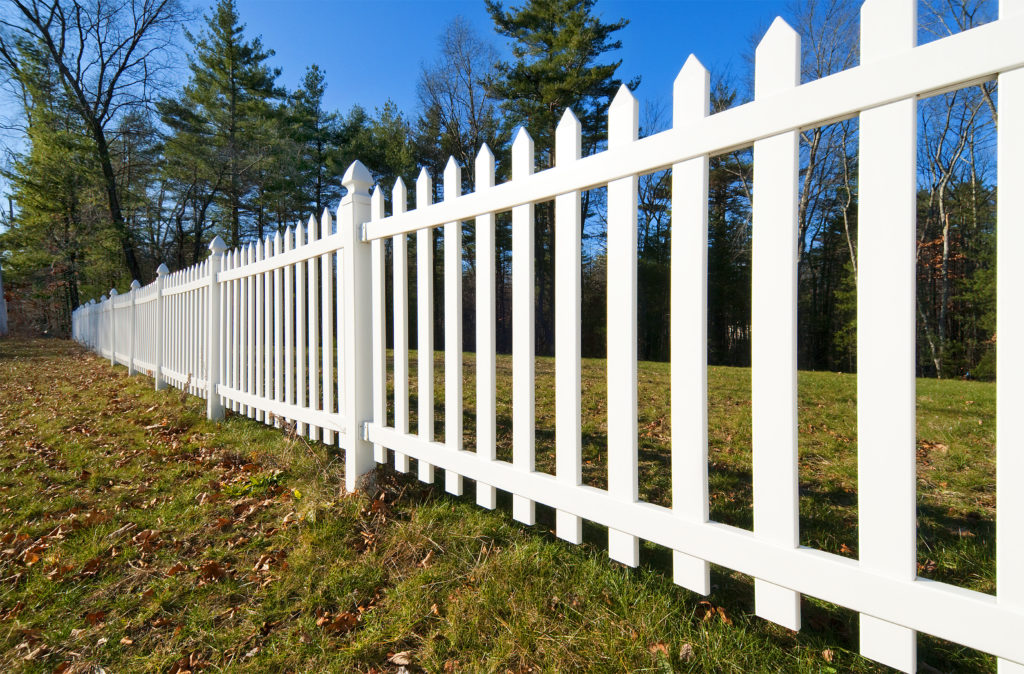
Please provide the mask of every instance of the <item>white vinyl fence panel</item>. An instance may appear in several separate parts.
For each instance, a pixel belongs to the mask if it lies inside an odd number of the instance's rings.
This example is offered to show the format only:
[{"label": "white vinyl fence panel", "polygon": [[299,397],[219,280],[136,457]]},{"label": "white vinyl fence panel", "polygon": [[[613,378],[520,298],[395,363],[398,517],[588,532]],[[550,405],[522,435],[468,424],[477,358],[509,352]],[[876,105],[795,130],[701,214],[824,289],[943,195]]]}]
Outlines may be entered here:
[{"label": "white vinyl fence panel", "polygon": [[[862,8],[860,66],[805,84],[799,84],[800,36],[778,19],[756,50],[754,101],[709,116],[709,74],[693,55],[683,65],[673,91],[673,128],[639,140],[636,99],[623,87],[610,105],[608,150],[581,158],[579,121],[567,110],[556,132],[555,167],[535,172],[533,140],[521,129],[512,144],[510,181],[495,185],[493,153],[483,146],[476,162],[474,192],[461,194],[460,167],[452,160],[444,170],[444,199],[432,204],[432,178],[424,169],[416,183],[416,208],[407,212],[405,183],[395,183],[390,216],[379,186],[370,198],[371,176],[358,161],[348,169],[336,221],[329,214],[231,252],[216,238],[208,261],[170,274],[163,266],[154,284],[83,305],[74,314],[73,337],[106,358],[206,398],[211,419],[229,409],[276,426],[295,423],[300,433],[345,447],[348,489],[376,462],[393,461],[396,468],[433,483],[435,468],[445,471],[445,489],[460,495],[465,478],[477,482],[477,503],[494,509],[497,489],[512,493],[514,519],[533,524],[536,502],[555,508],[558,537],[578,544],[583,519],[608,527],[610,557],[636,566],[640,539],[673,549],[675,582],[703,595],[710,591],[710,563],[753,576],[756,614],[792,629],[800,629],[800,596],[810,595],[861,613],[861,653],[906,672],[916,669],[916,632],[920,631],[996,655],[1002,672],[1024,672],[1024,515],[1021,392],[1024,379],[1024,316],[1018,299],[1023,274],[1013,258],[1024,241],[1024,0],[1002,0],[999,21],[915,47],[916,0],[868,0]],[[998,324],[997,597],[916,576],[915,375],[915,248],[916,100],[994,78],[999,82]],[[799,130],[860,116],[858,283],[858,482],[860,558],[855,560],[799,545],[796,397],[796,213]],[[708,520],[706,340],[708,157],[752,144],[754,148],[752,370],[754,531]],[[671,350],[672,508],[640,501],[637,464],[636,237],[638,175],[668,169],[672,174]],[[580,192],[608,186],[608,339],[609,489],[581,485]],[[556,476],[534,470],[534,203],[555,200],[556,406]],[[497,212],[512,213],[512,462],[496,460],[494,222]],[[461,222],[476,221],[476,450],[467,452],[462,441]],[[432,244],[433,229],[444,232],[444,296],[445,380],[444,443],[434,436]],[[384,242],[393,245],[394,422],[387,424]],[[410,427],[410,307],[417,313],[417,432]],[[408,236],[416,236],[416,298],[409,298]]]}]

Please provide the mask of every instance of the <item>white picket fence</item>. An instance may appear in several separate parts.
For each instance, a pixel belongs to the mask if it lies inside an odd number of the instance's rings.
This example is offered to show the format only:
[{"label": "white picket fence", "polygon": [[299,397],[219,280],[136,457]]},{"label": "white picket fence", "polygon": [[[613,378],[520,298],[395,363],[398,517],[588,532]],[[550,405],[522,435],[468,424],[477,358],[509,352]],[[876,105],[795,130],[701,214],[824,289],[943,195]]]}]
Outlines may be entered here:
[{"label": "white picket fence", "polygon": [[[163,266],[155,283],[81,307],[74,313],[74,338],[114,361],[206,398],[210,418],[220,418],[225,407],[267,423],[297,422],[301,432],[345,447],[347,487],[392,451],[396,468],[407,472],[416,458],[419,478],[433,482],[435,466],[444,470],[446,490],[460,495],[464,476],[476,481],[477,503],[493,509],[498,488],[513,494],[513,517],[533,524],[535,502],[556,508],[557,536],[578,544],[583,518],[608,527],[610,557],[636,566],[640,538],[673,549],[675,582],[703,595],[710,591],[709,563],[754,576],[756,614],[792,629],[800,629],[800,594],[807,594],[860,612],[861,653],[906,672],[915,670],[917,630],[999,656],[1001,672],[1024,672],[1024,313],[1019,304],[1024,268],[1017,259],[1024,241],[1024,0],[1002,0],[999,21],[916,47],[916,0],[868,0],[862,9],[860,66],[801,86],[799,36],[779,18],[756,49],[755,101],[709,117],[709,76],[694,56],[687,60],[674,85],[674,128],[639,140],[637,102],[624,87],[610,105],[608,151],[581,158],[580,124],[568,110],[556,131],[556,167],[534,174],[534,142],[521,130],[512,147],[512,179],[495,186],[493,154],[484,146],[477,159],[475,192],[460,196],[460,169],[452,160],[444,172],[444,201],[431,205],[431,178],[423,171],[416,184],[416,209],[406,212],[407,194],[401,180],[394,186],[393,213],[386,216],[383,193],[358,161],[348,169],[335,232],[330,216],[231,252],[216,238],[207,262],[169,275]],[[916,577],[915,297],[916,99],[998,77],[998,318],[997,597]],[[858,449],[859,561],[799,545],[796,378],[798,130],[860,115],[858,283]],[[752,372],[754,531],[709,521],[706,352],[708,156],[754,144]],[[672,171],[671,361],[672,508],[654,505],[638,499],[636,314],[637,175],[668,168]],[[581,485],[580,191],[608,186],[608,490]],[[533,203],[556,200],[556,476],[534,471],[534,312]],[[512,210],[513,357],[513,462],[495,460],[494,213]],[[444,231],[444,443],[434,442],[432,422],[410,435],[407,234],[417,236],[418,417],[433,419],[433,320],[431,228]],[[476,224],[476,450],[463,450],[461,221]],[[394,426],[386,425],[384,241],[393,238]]]}]

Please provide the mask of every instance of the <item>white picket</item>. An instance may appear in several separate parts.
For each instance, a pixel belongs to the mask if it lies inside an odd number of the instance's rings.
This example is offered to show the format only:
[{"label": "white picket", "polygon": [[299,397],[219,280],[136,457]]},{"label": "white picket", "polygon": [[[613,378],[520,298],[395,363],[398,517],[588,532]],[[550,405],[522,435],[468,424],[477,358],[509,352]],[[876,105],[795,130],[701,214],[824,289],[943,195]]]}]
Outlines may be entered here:
[{"label": "white picket", "polygon": [[[475,289],[476,321],[476,453],[479,460],[494,461],[496,456],[496,366],[495,225],[494,213],[486,213],[477,217],[475,222],[476,242],[476,285]],[[475,163],[475,193],[483,193],[495,186],[495,158],[489,147],[485,143],[478,154]],[[477,504],[488,509],[496,508],[496,488],[492,485],[477,481],[476,490]]]},{"label": "white picket", "polygon": [[[796,339],[797,269],[798,131],[794,130],[754,142],[753,157],[751,338],[753,523],[755,534],[782,546],[798,547],[799,504],[798,500]],[[800,85],[800,37],[782,18],[777,18],[757,47],[755,58],[755,98],[767,98]],[[796,631],[800,625],[800,594],[755,578],[755,614]]]},{"label": "white picket", "polygon": [[[916,101],[911,97],[861,112],[860,120],[857,309],[858,509],[859,557],[862,568],[912,582],[916,576],[916,373]],[[912,49],[917,39],[916,0],[866,0],[861,11],[861,61],[867,64],[897,52]],[[860,650],[865,656],[906,672],[916,668],[916,637],[914,631],[867,613],[860,616]]]},{"label": "white picket", "polygon": [[[532,203],[516,206],[512,211],[512,348],[513,465],[521,472],[532,473],[535,465],[535,336],[534,290],[535,278],[534,238],[534,207]],[[512,146],[512,181],[521,180],[534,173],[534,142],[524,127],[520,127]],[[513,492],[513,518],[528,525],[535,524],[535,503]]]},{"label": "white picket", "polygon": [[[321,410],[320,387],[320,338],[319,331],[320,321],[319,314],[320,276],[318,270],[318,258],[310,257],[307,261],[308,305],[308,372],[309,408],[316,410]],[[308,223],[307,231],[309,241],[311,245],[322,238],[322,231],[315,216],[310,216]],[[311,423],[308,428],[308,437],[313,440],[321,439],[320,428]]]},{"label": "white picket", "polygon": [[[1024,284],[1023,270],[1017,257],[1024,244],[1024,191],[1018,186],[1024,186],[1024,67],[998,75],[998,94],[997,184],[1000,188],[997,197],[997,322],[996,331],[1000,346],[997,352],[996,433],[996,587],[999,604],[1024,612],[1024,576],[1021,572],[1021,561],[1024,557],[1024,491],[1020,487],[1024,477],[1024,451],[1020,448],[1024,435],[1024,415],[1019,414],[1024,404],[1020,384],[1024,379],[1024,350],[1016,345],[1024,344],[1024,314],[1020,309],[1019,290]],[[1013,15],[1024,16],[1024,0],[1001,0],[999,10],[1001,20]],[[999,658],[998,674],[1024,674],[1024,664]]]},{"label": "white picket", "polygon": [[[637,360],[637,193],[638,183],[636,175],[608,183],[607,277],[616,281],[607,284],[608,454],[608,486],[611,496],[626,502],[635,502],[638,497]],[[638,102],[624,84],[618,91],[609,108],[609,149],[617,149],[636,141],[638,137]],[[639,564],[639,539],[627,532],[609,529],[609,556],[631,567]]]},{"label": "white picket", "polygon": [[[671,459],[673,512],[681,517],[701,524],[709,520],[707,413],[707,330],[708,156],[700,156],[672,166],[672,219],[670,301],[671,420],[672,438]],[[708,116],[710,95],[710,74],[692,54],[675,79],[673,91],[673,126],[682,128]],[[710,568],[707,561],[678,550],[673,550],[673,578],[676,583],[702,595],[710,593]]]},{"label": "white picket", "polygon": [[[258,331],[258,325],[261,303],[257,300],[256,291],[258,280],[256,275],[249,275],[248,280],[248,295],[246,304],[248,315],[247,348],[246,360],[248,367],[248,371],[246,391],[250,396],[255,396],[258,391],[257,384],[258,380],[257,375],[260,359],[260,339],[261,335]],[[250,243],[247,248],[247,265],[253,265],[257,259],[257,249],[258,243]],[[257,418],[258,410],[255,405],[248,405],[248,416],[253,419]]]},{"label": "white picket", "polygon": [[[333,259],[335,255],[325,254],[320,257],[321,321],[321,355],[322,359],[321,374],[322,410],[329,414],[335,412],[334,401],[335,382],[333,366],[334,362],[335,312],[333,293]],[[332,222],[330,211],[325,208],[321,217],[320,237],[325,238],[332,234]],[[324,427],[322,434],[324,444],[334,444],[334,431]]]},{"label": "white picket", "polygon": [[[273,366],[274,360],[273,337],[273,296],[273,271],[267,271],[262,274],[264,289],[263,299],[267,302],[261,307],[263,319],[263,398],[267,400],[273,400]],[[263,239],[263,260],[273,258],[273,251],[271,239]],[[274,421],[268,412],[264,401],[263,416],[264,422],[270,424]]]},{"label": "white picket", "polygon": [[[555,206],[555,412],[556,474],[561,482],[572,487],[582,484],[581,389],[581,265],[582,221],[580,192],[575,191],[555,197]],[[555,160],[558,166],[565,166],[581,159],[581,123],[567,108],[555,130]],[[556,515],[556,535],[574,544],[582,543],[582,519],[573,513],[557,510]]]},{"label": "white picket", "polygon": [[[401,234],[392,238],[393,263],[394,379],[394,400],[395,429],[404,434],[409,434],[409,361],[408,338],[408,258],[407,235]],[[396,181],[392,193],[392,213],[397,214],[406,212],[408,193],[404,182],[400,176]],[[404,474],[410,470],[409,459],[405,454],[395,451],[395,469]]]},{"label": "white picket", "polygon": [[[284,363],[285,359],[284,326],[284,304],[283,271],[282,267],[276,267],[273,272],[274,303],[273,362],[273,371],[272,375],[274,392],[273,401],[284,402]],[[283,238],[280,231],[276,231],[273,238],[273,256],[280,256],[283,252]],[[280,427],[283,421],[275,414],[274,423],[275,427]]]},{"label": "white picket", "polygon": [[[373,422],[379,425],[386,425],[386,376],[385,283],[384,278],[385,272],[384,243],[382,239],[371,241],[371,266],[372,340],[372,372]],[[384,218],[384,195],[378,185],[374,190],[371,200],[370,215],[372,221]],[[384,463],[388,460],[385,447],[379,443],[374,445],[374,459],[379,463]],[[341,303],[342,294],[338,294]],[[339,346],[339,352],[344,350]],[[339,375],[339,382],[343,380]]]},{"label": "white picket", "polygon": [[[294,367],[294,338],[295,316],[294,289],[294,268],[291,264],[283,268],[284,279],[284,401],[289,405],[295,403],[294,390],[294,382],[295,378]],[[284,252],[293,251],[294,235],[290,227],[285,230],[284,241]]]},{"label": "white picket", "polygon": [[[452,451],[461,451],[463,447],[463,402],[462,323],[462,222],[454,222],[443,225],[444,249],[443,255],[444,275],[444,318],[445,426],[445,444]],[[445,200],[454,200],[461,195],[461,169],[451,156],[444,171],[443,184]],[[451,494],[463,495],[463,477],[450,470],[445,470],[445,490]]]},{"label": "white picket", "polygon": [[[306,303],[307,294],[306,275],[306,262],[300,261],[295,266],[295,300],[296,304],[295,315],[295,377],[296,397],[295,402],[298,407],[308,409],[307,399],[306,354],[307,338],[306,334],[308,319]],[[300,249],[306,245],[305,232],[301,220],[296,223],[295,234],[295,248]],[[303,437],[308,433],[306,424],[299,420],[296,425],[296,434]]]},{"label": "white picket", "polygon": [[[434,440],[434,422],[433,407],[434,403],[433,352],[433,255],[432,230],[426,229],[417,232],[417,368],[418,390],[418,436],[429,442]],[[432,184],[430,175],[424,167],[418,177],[416,187],[416,211],[430,206],[432,199]],[[434,483],[434,465],[420,460],[418,464],[418,476],[421,481]]]}]

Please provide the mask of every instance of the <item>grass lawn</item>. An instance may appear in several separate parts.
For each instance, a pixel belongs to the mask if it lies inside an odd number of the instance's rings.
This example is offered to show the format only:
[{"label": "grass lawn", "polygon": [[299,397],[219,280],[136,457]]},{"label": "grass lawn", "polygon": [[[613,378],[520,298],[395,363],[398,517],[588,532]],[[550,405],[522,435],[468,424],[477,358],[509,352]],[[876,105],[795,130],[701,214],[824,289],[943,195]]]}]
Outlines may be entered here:
[{"label": "grass lawn", "polygon": [[[0,671],[68,672],[303,671],[565,671],[887,671],[857,655],[857,615],[805,597],[803,631],[795,633],[754,617],[752,579],[715,566],[707,599],[671,584],[670,552],[645,543],[639,569],[628,569],[607,559],[605,531],[585,525],[585,544],[575,547],[553,538],[553,511],[538,506],[538,526],[526,528],[511,520],[508,494],[494,513],[475,507],[471,482],[460,499],[430,485],[381,469],[375,493],[345,494],[340,451],[231,414],[221,425],[205,421],[205,402],[172,389],[156,393],[148,377],[133,377],[70,342],[4,340],[0,350]],[[918,381],[919,567],[922,575],[986,592],[994,590],[994,384],[922,380]],[[852,375],[800,373],[801,542],[856,557],[856,379]],[[709,420],[711,516],[718,521],[751,527],[749,370],[711,367]],[[641,498],[668,504],[668,365],[640,364]],[[603,485],[606,420],[603,360],[584,362],[584,482]],[[554,361],[537,359],[537,469],[553,472]],[[924,671],[995,671],[994,659],[923,635],[919,651]],[[499,458],[511,458],[510,358],[499,356]],[[466,354],[466,448],[473,448],[473,356]],[[437,428],[443,438],[443,372],[437,354]]]}]

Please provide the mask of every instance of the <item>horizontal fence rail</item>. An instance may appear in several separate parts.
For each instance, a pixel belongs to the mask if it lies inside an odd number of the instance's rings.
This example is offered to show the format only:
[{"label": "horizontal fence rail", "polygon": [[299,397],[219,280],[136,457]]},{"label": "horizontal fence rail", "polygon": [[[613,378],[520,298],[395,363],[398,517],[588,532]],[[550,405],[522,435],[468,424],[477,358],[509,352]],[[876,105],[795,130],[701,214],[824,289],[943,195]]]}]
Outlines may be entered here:
[{"label": "horizontal fence rail", "polygon": [[[1023,284],[1013,256],[1024,242],[1024,0],[1002,0],[999,21],[916,47],[916,0],[868,0],[862,8],[860,66],[800,85],[800,38],[778,18],[756,49],[754,101],[710,116],[708,73],[695,57],[688,58],[674,85],[672,129],[639,140],[637,100],[622,87],[609,107],[608,150],[581,158],[580,123],[568,110],[555,131],[554,167],[535,173],[533,141],[522,128],[511,146],[511,180],[495,185],[495,157],[485,145],[476,160],[474,192],[463,195],[460,167],[451,159],[443,174],[444,200],[431,204],[432,180],[424,169],[416,182],[414,210],[407,210],[408,188],[398,179],[388,216],[383,192],[359,161],[348,169],[339,211],[229,252],[218,236],[206,262],[171,274],[162,266],[154,283],[90,302],[74,311],[73,338],[116,363],[207,399],[208,417],[218,419],[228,410],[345,448],[348,489],[377,462],[407,473],[414,458],[419,479],[433,483],[436,468],[445,471],[445,490],[461,495],[465,478],[475,480],[478,505],[494,509],[497,489],[511,493],[514,519],[532,525],[537,502],[555,508],[557,536],[581,543],[583,519],[608,527],[610,557],[635,567],[641,539],[672,549],[675,582],[702,595],[710,592],[710,563],[753,576],[756,614],[793,630],[801,628],[800,595],[813,596],[859,612],[861,653],[903,671],[916,670],[916,632],[923,632],[998,656],[1001,672],[1024,672],[1024,536],[1022,387],[1024,347],[1024,313],[1014,295]],[[997,596],[916,577],[915,334],[916,100],[998,77],[998,255]],[[796,379],[798,131],[859,116],[858,351],[858,560],[799,545]],[[708,520],[707,347],[708,156],[753,145],[752,388],[754,526],[752,531]],[[671,508],[639,500],[637,417],[637,182],[640,175],[665,169],[672,171],[671,337]],[[581,484],[580,192],[599,186],[608,188],[608,490]],[[555,200],[555,476],[535,471],[534,204]],[[512,461],[496,460],[495,214],[510,211],[512,226]],[[463,402],[461,222],[476,220],[476,450],[463,447]],[[444,442],[434,437],[432,233],[444,232]],[[417,432],[410,431],[410,321],[417,314]],[[393,305],[394,394],[388,401],[386,305]],[[408,234],[417,239],[415,301],[410,305]],[[392,244],[391,295],[388,299],[384,242]]]}]

